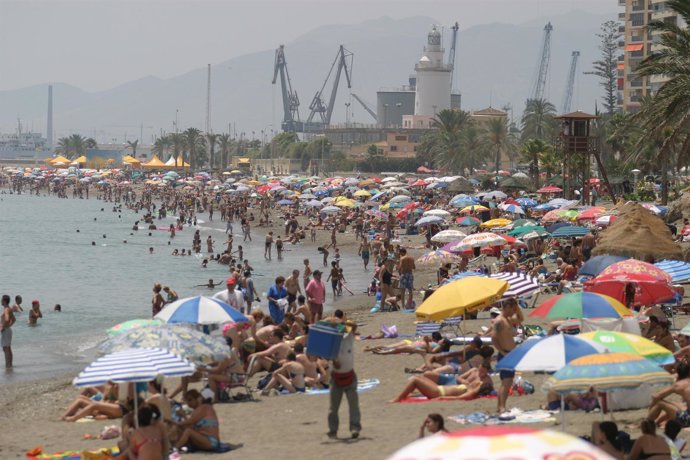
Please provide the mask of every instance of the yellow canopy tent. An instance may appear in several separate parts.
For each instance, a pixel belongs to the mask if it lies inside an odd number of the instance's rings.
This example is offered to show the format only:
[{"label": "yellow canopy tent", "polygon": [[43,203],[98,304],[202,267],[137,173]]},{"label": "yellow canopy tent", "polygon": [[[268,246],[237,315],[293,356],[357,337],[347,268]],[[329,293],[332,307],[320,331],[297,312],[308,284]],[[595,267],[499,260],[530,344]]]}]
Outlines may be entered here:
[{"label": "yellow canopy tent", "polygon": [[164,163],[159,159],[157,155],[154,155],[152,159],[148,162],[143,164],[144,167],[153,169],[155,168],[162,169],[160,168],[165,168],[165,163]]},{"label": "yellow canopy tent", "polygon": [[48,161],[52,164],[58,163],[69,164],[71,161],[67,158],[61,155],[58,156],[49,160]]},{"label": "yellow canopy tent", "polygon": [[83,155],[79,157],[71,162],[70,164],[74,166],[77,166],[85,164],[87,161],[86,157]]},{"label": "yellow canopy tent", "polygon": [[477,276],[471,276],[451,282],[442,286],[421,304],[416,313],[417,319],[428,321],[440,321],[449,317],[463,316],[464,314],[482,309],[500,300],[502,296],[509,286],[507,282],[499,279]]},{"label": "yellow canopy tent", "polygon": [[125,155],[122,159],[123,163],[135,164],[139,164],[142,162],[141,161],[135,158],[130,155]]}]

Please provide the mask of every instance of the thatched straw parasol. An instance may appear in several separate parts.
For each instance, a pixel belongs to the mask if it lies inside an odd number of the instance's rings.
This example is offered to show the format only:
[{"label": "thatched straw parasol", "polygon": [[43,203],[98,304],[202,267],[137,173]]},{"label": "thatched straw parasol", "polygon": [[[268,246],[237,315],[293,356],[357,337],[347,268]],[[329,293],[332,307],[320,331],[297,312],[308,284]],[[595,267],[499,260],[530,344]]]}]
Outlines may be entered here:
[{"label": "thatched straw parasol", "polygon": [[601,237],[592,254],[597,255],[616,255],[627,256],[651,262],[656,260],[669,259],[682,259],[683,254],[680,246],[673,241],[670,230],[662,220],[637,203],[629,202],[619,208],[619,218],[601,233]]}]

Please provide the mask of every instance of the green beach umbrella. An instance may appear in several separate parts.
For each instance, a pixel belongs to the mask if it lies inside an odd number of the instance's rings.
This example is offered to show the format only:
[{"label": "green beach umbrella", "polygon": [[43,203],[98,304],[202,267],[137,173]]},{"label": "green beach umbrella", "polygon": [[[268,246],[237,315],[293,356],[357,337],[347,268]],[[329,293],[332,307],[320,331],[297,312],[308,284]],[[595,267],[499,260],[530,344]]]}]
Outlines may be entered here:
[{"label": "green beach umbrella", "polygon": [[668,365],[676,362],[672,352],[666,348],[648,339],[635,334],[603,330],[599,330],[578,335],[578,337],[596,342],[604,346],[612,352],[624,352],[636,354],[644,357],[655,362],[659,365]]},{"label": "green beach umbrella", "polygon": [[120,323],[112,327],[106,331],[109,336],[115,336],[119,334],[130,330],[135,329],[142,327],[153,326],[164,324],[164,322],[160,320],[156,319],[135,319]]}]

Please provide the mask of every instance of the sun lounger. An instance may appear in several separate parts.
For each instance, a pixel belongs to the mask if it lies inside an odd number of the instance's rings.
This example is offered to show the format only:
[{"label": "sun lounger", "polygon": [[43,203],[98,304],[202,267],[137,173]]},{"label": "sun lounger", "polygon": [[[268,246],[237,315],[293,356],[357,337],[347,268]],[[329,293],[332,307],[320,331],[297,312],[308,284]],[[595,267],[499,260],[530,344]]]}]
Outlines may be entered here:
[{"label": "sun lounger", "polygon": [[415,336],[419,337],[428,336],[440,330],[442,326],[442,323],[432,322],[418,322],[416,325]]}]

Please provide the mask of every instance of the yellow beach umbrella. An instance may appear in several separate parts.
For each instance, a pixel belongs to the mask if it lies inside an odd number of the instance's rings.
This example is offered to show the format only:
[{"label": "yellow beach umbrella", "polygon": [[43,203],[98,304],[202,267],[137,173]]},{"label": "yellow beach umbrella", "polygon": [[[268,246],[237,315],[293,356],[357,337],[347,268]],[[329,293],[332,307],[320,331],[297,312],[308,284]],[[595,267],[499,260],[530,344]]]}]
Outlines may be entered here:
[{"label": "yellow beach umbrella", "polygon": [[351,208],[356,206],[356,204],[353,200],[341,197],[338,197],[342,199],[337,199],[333,202],[334,206]]},{"label": "yellow beach umbrella", "polygon": [[503,218],[495,218],[497,219],[492,219],[487,221],[480,224],[480,227],[485,228],[493,228],[504,227],[511,224],[512,222],[511,220]]},{"label": "yellow beach umbrella", "polygon": [[464,208],[459,212],[461,213],[465,213],[480,212],[487,211],[490,209],[486,207],[481,205],[472,205]]},{"label": "yellow beach umbrella", "polygon": [[382,211],[386,211],[390,209],[390,207],[389,203],[387,203],[379,207],[379,210]]},{"label": "yellow beach umbrella", "polygon": [[353,195],[353,196],[358,197],[370,197],[371,195],[371,193],[366,190],[357,190]]},{"label": "yellow beach umbrella", "polygon": [[440,321],[446,318],[460,316],[486,307],[500,300],[502,296],[509,286],[508,282],[498,279],[485,277],[471,276],[444,285],[423,302],[416,312],[417,319],[428,321]]}]

